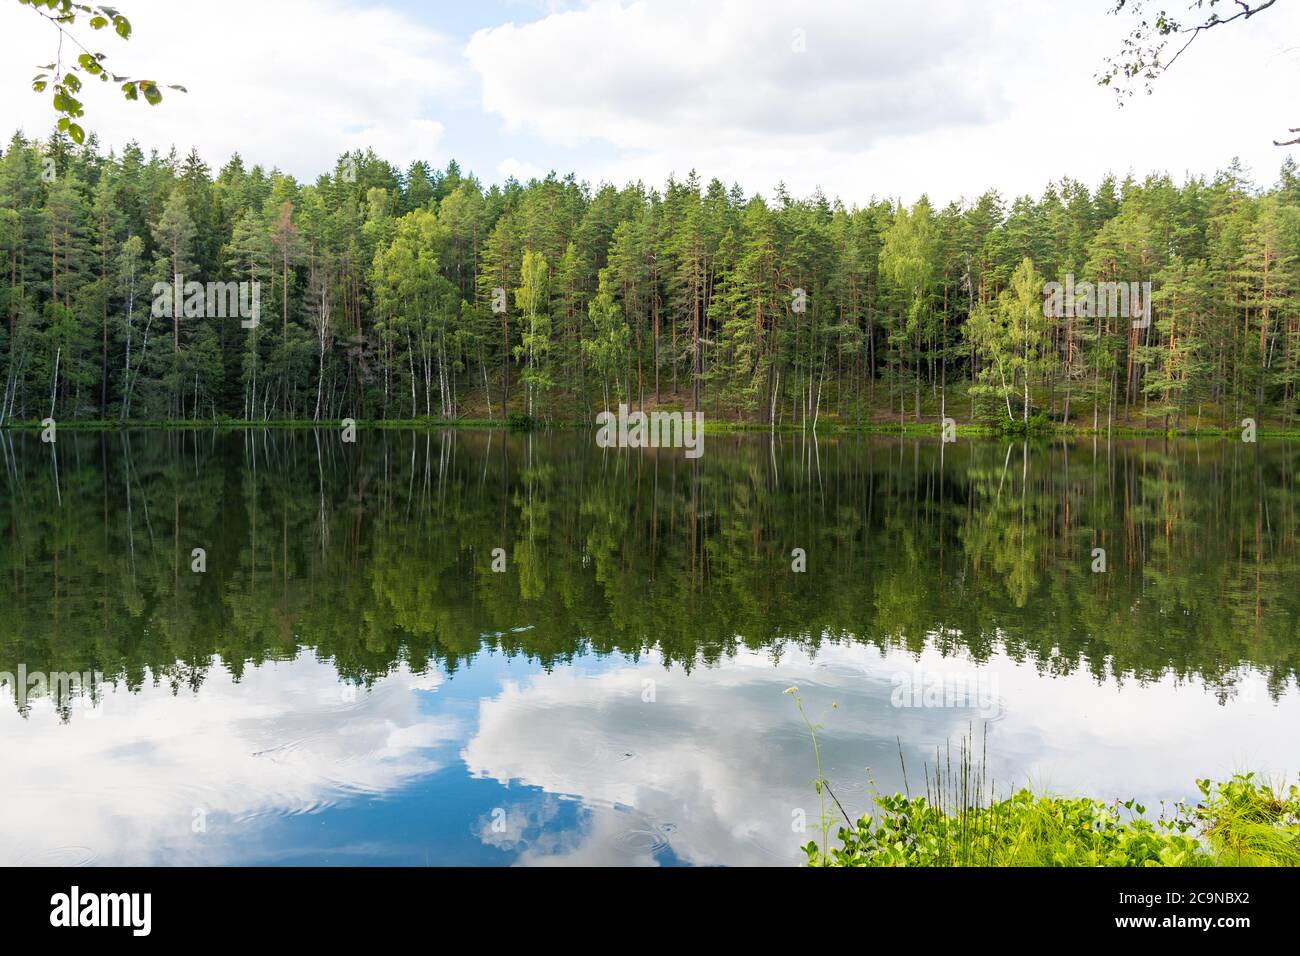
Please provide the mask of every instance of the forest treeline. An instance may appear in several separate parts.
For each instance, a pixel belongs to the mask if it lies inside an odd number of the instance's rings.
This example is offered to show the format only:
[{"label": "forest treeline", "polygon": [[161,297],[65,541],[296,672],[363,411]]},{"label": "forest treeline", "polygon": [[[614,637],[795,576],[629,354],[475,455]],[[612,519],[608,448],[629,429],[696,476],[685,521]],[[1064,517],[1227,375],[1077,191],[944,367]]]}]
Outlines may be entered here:
[{"label": "forest treeline", "polygon": [[[584,184],[571,175],[486,187],[452,162],[439,171],[420,161],[402,171],[368,151],[351,152],[310,185],[233,157],[214,175],[198,154],[102,153],[92,137],[80,147],[59,136],[37,142],[16,134],[0,156],[0,352],[4,359],[0,421],[69,420],[499,419],[513,411],[552,421],[581,421],[614,402],[699,409],[716,418],[787,426],[929,419],[938,415],[985,422],[1045,420],[1086,428],[1139,423],[1164,428],[1235,427],[1244,414],[1281,428],[1295,425],[1300,364],[1300,172],[1288,158],[1274,187],[1258,190],[1238,163],[1210,178],[1105,179],[1094,189],[1065,178],[1036,199],[988,192],[969,203],[875,201],[853,208],[819,194],[798,200],[779,187],[767,198],[690,175],[657,188]],[[1105,305],[1045,315],[1044,287],[1070,277],[1077,283],[1151,283],[1150,322],[1135,322]],[[184,281],[258,283],[260,321],[187,312],[180,299],[159,309],[154,287]]]}]

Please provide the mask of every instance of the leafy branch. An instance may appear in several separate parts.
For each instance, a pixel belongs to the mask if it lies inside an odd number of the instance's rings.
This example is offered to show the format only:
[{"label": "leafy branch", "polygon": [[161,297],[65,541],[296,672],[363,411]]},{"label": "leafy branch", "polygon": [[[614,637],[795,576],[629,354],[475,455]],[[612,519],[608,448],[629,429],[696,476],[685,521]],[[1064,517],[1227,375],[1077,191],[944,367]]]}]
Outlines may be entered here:
[{"label": "leafy branch", "polygon": [[[1098,85],[1111,86],[1116,80],[1116,92],[1121,102],[1132,94],[1134,81],[1141,80],[1150,94],[1153,81],[1168,71],[1181,56],[1202,33],[1238,20],[1246,20],[1273,6],[1278,0],[1263,0],[1253,5],[1242,0],[1193,0],[1188,9],[1199,11],[1197,23],[1184,23],[1162,8],[1149,19],[1144,10],[1145,0],[1114,0],[1114,6],[1107,12],[1118,17],[1127,11],[1139,21],[1123,42],[1123,49],[1118,55],[1106,58],[1106,69],[1097,75]],[[1236,12],[1222,17],[1216,7],[1230,3],[1236,7]],[[1168,61],[1163,60],[1166,50],[1180,38],[1184,38]]]},{"label": "leafy branch", "polygon": [[[40,67],[32,82],[33,91],[39,93],[53,90],[52,105],[58,116],[58,129],[67,133],[76,144],[84,142],[85,132],[78,120],[86,114],[81,98],[83,87],[82,76],[97,77],[101,82],[118,84],[127,100],[143,99],[151,105],[157,105],[163,97],[159,82],[152,79],[134,78],[113,73],[104,66],[105,54],[89,50],[70,30],[80,22],[85,22],[93,32],[110,28],[123,40],[129,40],[132,30],[129,20],[114,7],[76,3],[66,0],[17,0],[20,4],[27,7],[55,27],[58,33],[58,43],[55,61]],[[65,63],[64,39],[81,51]],[[166,88],[186,92],[183,86],[171,84]]]}]

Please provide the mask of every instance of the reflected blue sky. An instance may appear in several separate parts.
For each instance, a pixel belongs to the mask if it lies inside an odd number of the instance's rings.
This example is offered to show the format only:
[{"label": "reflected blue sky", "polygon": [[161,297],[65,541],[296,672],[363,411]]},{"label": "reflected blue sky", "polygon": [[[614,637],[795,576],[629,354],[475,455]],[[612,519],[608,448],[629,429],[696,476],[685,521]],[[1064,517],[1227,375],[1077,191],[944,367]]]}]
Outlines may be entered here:
[{"label": "reflected blue sky", "polygon": [[[77,707],[63,724],[47,700],[36,700],[26,721],[8,702],[0,708],[0,748],[6,773],[0,804],[0,863],[439,865],[745,865],[798,863],[800,844],[814,837],[818,811],[812,745],[786,688],[797,685],[811,718],[820,721],[826,776],[851,815],[868,808],[870,782],[888,793],[903,788],[898,739],[914,791],[937,745],[987,732],[988,770],[1001,791],[1023,783],[1058,792],[1159,801],[1193,796],[1193,778],[1249,769],[1286,776],[1300,744],[1300,700],[1293,688],[1272,701],[1260,677],[1243,671],[1232,698],[1222,701],[1198,682],[1117,683],[1082,673],[1055,677],[997,655],[983,667],[929,652],[917,656],[828,643],[813,656],[789,647],[780,654],[744,651],[717,667],[664,667],[657,658],[587,657],[546,671],[527,659],[485,651],[454,674],[394,672],[366,691],[340,683],[332,665],[304,652],[293,660],[249,668],[239,683],[215,667],[199,692],[149,684],[136,693],[110,689],[96,709]],[[983,687],[977,706],[899,706],[899,690],[919,674],[946,685]]]}]

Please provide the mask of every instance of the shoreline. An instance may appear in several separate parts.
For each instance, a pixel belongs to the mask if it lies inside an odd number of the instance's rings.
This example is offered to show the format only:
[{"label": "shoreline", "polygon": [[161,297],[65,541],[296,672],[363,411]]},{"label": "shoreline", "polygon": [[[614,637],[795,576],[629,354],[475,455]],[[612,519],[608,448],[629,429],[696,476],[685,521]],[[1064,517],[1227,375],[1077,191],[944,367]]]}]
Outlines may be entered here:
[{"label": "shoreline", "polygon": [[[1159,429],[1128,426],[1096,429],[1046,424],[1024,430],[1004,430],[982,424],[957,424],[956,435],[969,438],[1056,439],[1101,437],[1138,438],[1239,438],[1240,428]],[[145,430],[224,430],[261,429],[280,430],[342,428],[344,420],[284,420],[252,421],[236,419],[123,421],[85,420],[55,421],[58,430],[91,432]],[[789,424],[773,426],[757,423],[705,420],[704,431],[712,434],[747,433],[813,434],[821,436],[856,434],[923,437],[942,435],[943,425],[937,422],[910,422],[904,425],[880,423],[820,423],[815,429]],[[457,419],[419,418],[409,419],[352,420],[357,429],[496,429],[521,432],[556,430],[598,429],[594,422],[576,421],[538,422],[524,427],[499,419]],[[1300,440],[1300,428],[1291,430],[1260,427],[1255,434],[1258,439]],[[39,420],[11,420],[0,424],[0,431],[40,431],[44,426]]]}]

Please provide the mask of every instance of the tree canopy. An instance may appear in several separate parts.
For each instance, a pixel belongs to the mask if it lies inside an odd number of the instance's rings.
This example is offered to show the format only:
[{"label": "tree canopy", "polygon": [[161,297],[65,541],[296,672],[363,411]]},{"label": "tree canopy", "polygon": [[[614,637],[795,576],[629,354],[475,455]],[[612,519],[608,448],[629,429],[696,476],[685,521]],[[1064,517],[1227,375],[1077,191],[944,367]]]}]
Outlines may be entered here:
[{"label": "tree canopy", "polygon": [[[611,403],[698,409],[715,418],[785,426],[937,419],[1025,423],[1037,418],[1077,426],[1236,427],[1244,415],[1278,426],[1295,426],[1300,360],[1300,177],[1289,159],[1272,186],[1260,190],[1237,163],[1209,177],[1106,178],[1094,187],[1063,178],[1036,197],[986,194],[942,205],[882,199],[851,206],[824,196],[757,195],[691,174],[657,187],[583,183],[571,175],[486,186],[451,161],[441,170],[419,161],[402,171],[369,151],[352,151],[309,184],[232,156],[215,174],[198,153],[147,154],[135,144],[105,154],[93,134],[80,146],[58,133],[41,142],[14,135],[0,157],[0,288],[1,422],[53,416],[61,420],[503,419],[512,410],[545,420],[588,421]],[[254,284],[260,319],[216,313],[186,292],[160,303],[156,288],[234,282],[246,307]],[[1051,284],[1089,291],[1067,310],[1046,308]],[[1142,303],[1147,312],[1137,321],[1124,308]]]}]

